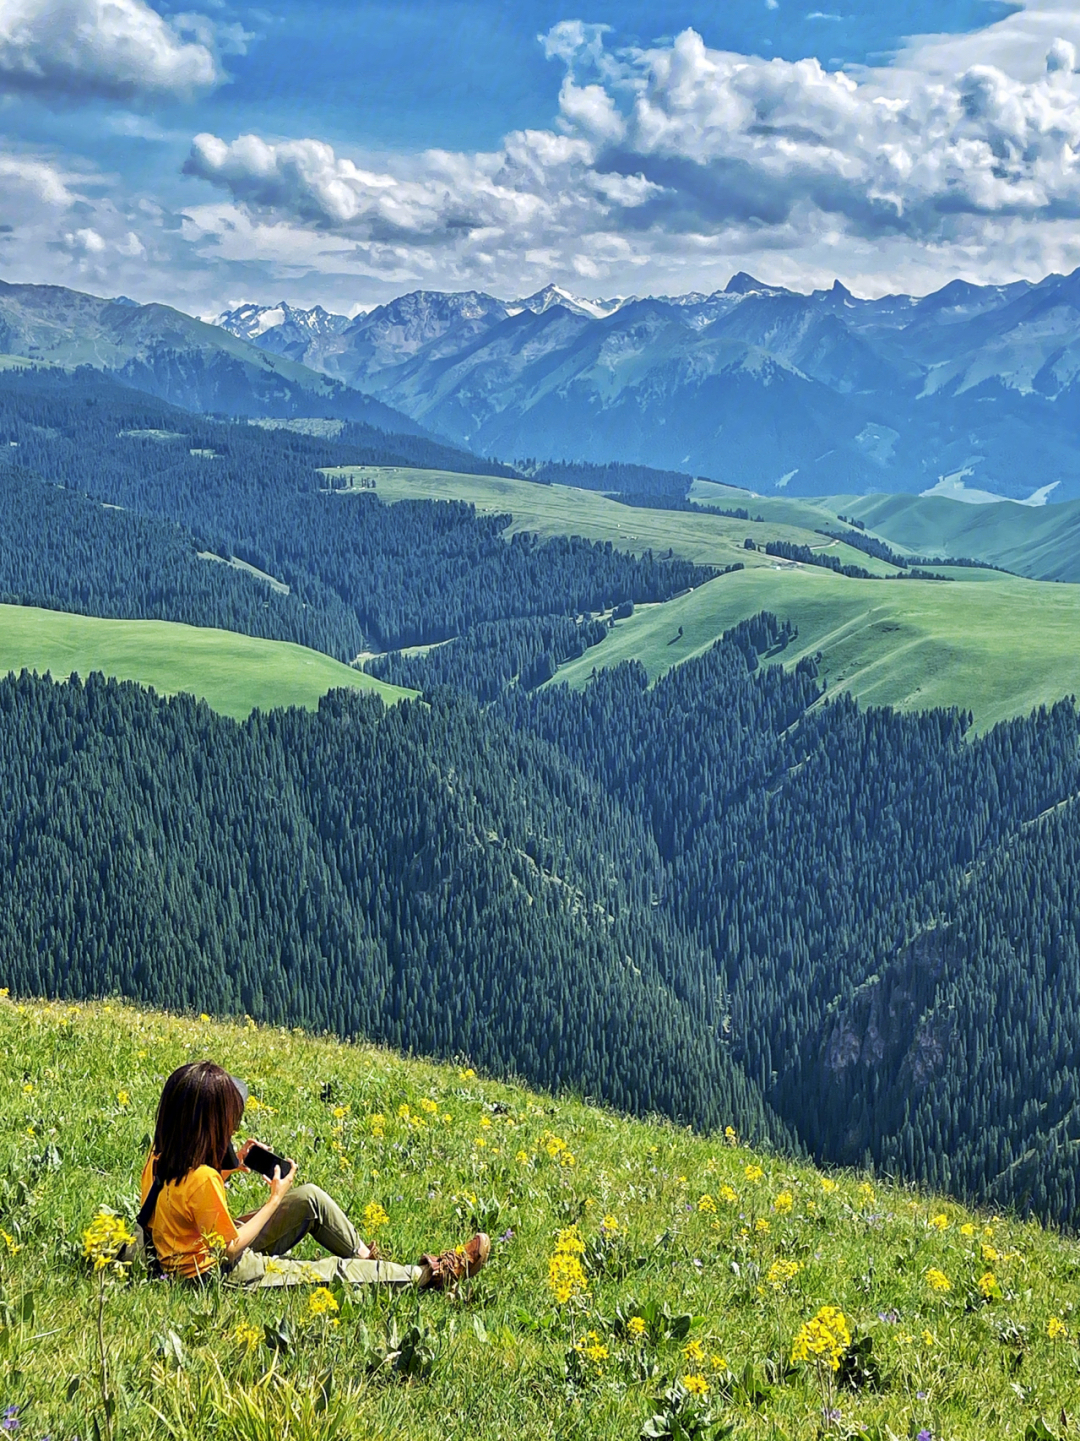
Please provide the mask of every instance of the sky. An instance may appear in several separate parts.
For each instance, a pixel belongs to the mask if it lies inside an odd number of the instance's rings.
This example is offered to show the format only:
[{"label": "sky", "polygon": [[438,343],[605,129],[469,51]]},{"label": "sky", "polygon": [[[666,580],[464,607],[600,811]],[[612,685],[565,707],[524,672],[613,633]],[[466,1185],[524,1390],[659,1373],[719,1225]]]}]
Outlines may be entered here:
[{"label": "sky", "polygon": [[349,315],[413,289],[480,290],[508,299],[553,282],[588,298],[717,290],[738,270],[804,291],[841,279],[855,294],[926,293],[955,278],[995,284],[1080,267],[1080,3],[1063,0],[708,0],[268,0],[183,0],[191,9],[137,0],[0,0],[0,278],[166,302],[207,317],[245,301],[315,305]]}]

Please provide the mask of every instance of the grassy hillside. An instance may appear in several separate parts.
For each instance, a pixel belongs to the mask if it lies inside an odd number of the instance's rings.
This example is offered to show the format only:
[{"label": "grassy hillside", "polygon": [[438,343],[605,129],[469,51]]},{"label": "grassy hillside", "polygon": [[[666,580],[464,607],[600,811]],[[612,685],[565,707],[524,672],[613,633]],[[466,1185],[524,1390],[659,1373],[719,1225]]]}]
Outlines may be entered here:
[{"label": "grassy hillside", "polygon": [[[345,467],[326,472],[340,481],[351,476],[375,481],[375,493],[388,502],[409,499],[454,499],[468,501],[484,512],[511,512],[514,521],[507,532],[530,531],[545,536],[575,534],[639,554],[649,547],[660,554],[669,548],[696,563],[724,566],[739,560],[748,566],[773,564],[765,555],[743,549],[747,536],[763,545],[766,540],[784,540],[825,550],[842,563],[859,565],[874,574],[896,574],[896,569],[841,543],[832,542],[805,525],[809,515],[794,523],[776,520],[767,525],[684,511],[648,510],[621,504],[597,492],[561,486],[482,476],[465,476],[447,472],[384,467]],[[754,515],[757,501],[723,487],[728,497],[727,506],[745,506]]]},{"label": "grassy hillside", "polygon": [[1080,581],[1080,501],[1034,507],[1007,502],[976,506],[934,496],[872,496],[850,499],[843,512],[863,521],[869,529],[907,552],[980,558],[1030,577],[1071,582]]},{"label": "grassy hillside", "polygon": [[1080,651],[1075,644],[1080,620],[1080,588],[998,577],[997,582],[852,581],[812,566],[773,570],[757,569],[722,577],[662,606],[640,607],[630,619],[618,623],[605,641],[559,671],[559,679],[584,685],[593,668],[639,658],[653,676],[709,647],[728,627],[766,608],[798,625],[798,642],[783,653],[783,663],[794,664],[802,655],[822,653],[822,671],[830,690],[845,689],[868,703],[892,705],[902,710],[958,705],[972,710],[977,730],[1080,690]]},{"label": "grassy hillside", "polygon": [[[728,628],[766,608],[799,627],[798,646],[783,653],[785,663],[820,651],[829,688],[843,688],[869,702],[911,709],[953,705],[972,709],[978,729],[1080,690],[1080,588],[1025,580],[996,572],[944,567],[949,584],[908,580],[887,584],[843,578],[820,567],[787,565],[743,545],[748,536],[759,546],[779,538],[824,549],[829,543],[810,527],[835,523],[837,509],[850,513],[855,503],[843,497],[820,502],[745,499],[751,514],[768,514],[762,523],[676,511],[656,511],[627,507],[594,492],[510,480],[427,471],[371,468],[363,472],[384,499],[429,498],[464,499],[484,510],[511,512],[514,530],[533,530],[545,535],[576,533],[638,551],[649,548],[724,567],[740,560],[746,568],[661,605],[639,607],[634,616],[618,624],[607,639],[559,671],[559,679],[583,685],[594,668],[639,658],[653,676],[709,647]],[[897,574],[894,568],[839,543],[826,552],[879,575]],[[1001,510],[939,501],[955,510]]]},{"label": "grassy hillside", "polygon": [[[734,1136],[705,1138],[477,1078],[466,1064],[442,1067],[291,1032],[139,1012],[125,1006],[48,1004],[0,999],[0,1272],[3,1299],[0,1410],[27,1440],[107,1433],[100,1397],[96,1331],[98,1281],[80,1259],[80,1238],[102,1206],[128,1217],[163,1077],[184,1060],[212,1056],[251,1083],[246,1129],[297,1158],[301,1176],[332,1189],[387,1255],[405,1260],[485,1226],[495,1241],[490,1267],[457,1296],[201,1291],[105,1274],[103,1324],[117,1437],[289,1441],[593,1438],[633,1441],[653,1415],[652,1437],[810,1438],[1056,1438],[1069,1434],[1078,1401],[1076,1248],[1050,1233],[849,1174],[828,1175],[747,1149]],[[261,1183],[241,1176],[230,1184],[236,1212],[259,1203]],[[817,1363],[798,1338],[825,1306],[843,1317],[802,1336],[825,1351]]]},{"label": "grassy hillside", "polygon": [[243,720],[252,710],[294,705],[312,709],[329,689],[343,687],[377,691],[390,703],[410,693],[377,681],[320,653],[292,643],[257,639],[232,632],[157,621],[107,620],[29,607],[0,605],[0,674],[27,669],[60,677],[97,671],[116,678],[134,680],[162,694],[191,693],[221,713]]}]

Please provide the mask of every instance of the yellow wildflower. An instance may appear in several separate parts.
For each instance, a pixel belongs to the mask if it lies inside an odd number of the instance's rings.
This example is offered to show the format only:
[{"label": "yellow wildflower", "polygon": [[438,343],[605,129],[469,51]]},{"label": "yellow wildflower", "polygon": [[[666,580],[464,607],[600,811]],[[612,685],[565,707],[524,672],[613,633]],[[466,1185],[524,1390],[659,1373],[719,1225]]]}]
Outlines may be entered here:
[{"label": "yellow wildflower", "polygon": [[981,1249],[982,1259],[988,1263],[995,1263],[1000,1259],[998,1251],[991,1245],[987,1244],[982,1244]]},{"label": "yellow wildflower", "polygon": [[725,1126],[724,1134],[725,1140],[728,1144],[733,1146],[737,1144],[737,1136],[735,1130],[731,1125]]},{"label": "yellow wildflower", "polygon": [[376,1202],[371,1202],[364,1208],[363,1215],[364,1226],[369,1232],[374,1232],[389,1223],[389,1217],[382,1205]]},{"label": "yellow wildflower", "polygon": [[773,1204],[774,1211],[778,1214],[790,1214],[793,1208],[793,1197],[791,1193],[786,1190],[778,1194]]},{"label": "yellow wildflower", "polygon": [[1067,1328],[1064,1322],[1058,1316],[1052,1316],[1047,1323],[1047,1335],[1050,1340],[1057,1340],[1067,1336]]},{"label": "yellow wildflower", "polygon": [[703,1362],[705,1358],[705,1351],[701,1342],[695,1339],[688,1342],[683,1348],[682,1355],[687,1362],[698,1363]]},{"label": "yellow wildflower", "polygon": [[924,1330],[922,1334],[922,1340],[925,1346],[932,1347],[936,1344],[936,1339],[933,1333],[928,1330]]},{"label": "yellow wildflower", "polygon": [[945,1293],[952,1289],[951,1283],[947,1276],[939,1269],[931,1267],[926,1272],[927,1283],[934,1292]]},{"label": "yellow wildflower", "polygon": [[682,1379],[682,1383],[686,1390],[696,1397],[705,1397],[709,1390],[709,1384],[703,1374],[697,1373],[684,1375]]},{"label": "yellow wildflower", "polygon": [[826,1364],[833,1372],[839,1369],[840,1359],[851,1343],[850,1327],[844,1314],[837,1307],[827,1306],[820,1309],[816,1316],[802,1325],[795,1339],[791,1355],[792,1363]]},{"label": "yellow wildflower", "polygon": [[628,1320],[626,1327],[628,1335],[634,1340],[640,1340],[645,1336],[647,1328],[646,1323],[642,1317],[635,1315]]},{"label": "yellow wildflower", "polygon": [[558,1304],[565,1304],[573,1297],[585,1294],[587,1290],[587,1280],[577,1255],[559,1250],[548,1261],[548,1284],[553,1293]]},{"label": "yellow wildflower", "polygon": [[775,1289],[780,1290],[793,1280],[800,1270],[800,1263],[789,1260],[777,1260],[770,1267],[766,1277],[767,1283]]},{"label": "yellow wildflower", "polygon": [[320,1286],[310,1294],[308,1305],[308,1315],[312,1318],[329,1315],[335,1315],[340,1309],[338,1302],[330,1290],[324,1286]]},{"label": "yellow wildflower", "polygon": [[613,1214],[606,1214],[603,1219],[601,1225],[601,1230],[605,1236],[612,1237],[618,1234],[621,1228],[618,1220]]},{"label": "yellow wildflower", "polygon": [[425,1097],[420,1100],[420,1108],[428,1114],[436,1114],[438,1110],[438,1104],[430,1098]]},{"label": "yellow wildflower", "polygon": [[825,1194],[831,1194],[837,1190],[837,1182],[826,1176],[821,1176],[821,1185],[822,1189]]},{"label": "yellow wildflower", "polygon": [[599,1366],[609,1358],[609,1350],[595,1330],[591,1330],[575,1343],[574,1349],[587,1360],[594,1365]]},{"label": "yellow wildflower", "polygon": [[130,1243],[134,1240],[124,1221],[113,1213],[102,1209],[82,1235],[84,1259],[92,1261],[95,1273],[119,1264],[117,1254],[121,1247]]},{"label": "yellow wildflower", "polygon": [[530,1159],[528,1153],[524,1150],[519,1150],[516,1154],[515,1160],[522,1165],[528,1164]]},{"label": "yellow wildflower", "polygon": [[975,1228],[973,1224],[968,1222],[960,1226],[960,1234],[965,1237],[970,1237],[974,1235]]},{"label": "yellow wildflower", "polygon": [[459,1070],[459,1078],[462,1080],[470,1080],[475,1079],[476,1073],[474,1069],[470,1068],[467,1068]]},{"label": "yellow wildflower", "polygon": [[130,1098],[129,1094],[126,1090],[122,1089],[117,1094],[117,1103],[120,1108],[124,1109],[128,1107],[130,1103]]},{"label": "yellow wildflower", "polygon": [[725,1183],[719,1188],[718,1195],[726,1204],[735,1204],[738,1199],[737,1192],[729,1184]]},{"label": "yellow wildflower", "polygon": [[943,1212],[932,1217],[928,1223],[930,1227],[939,1231],[943,1231],[948,1228],[949,1222],[948,1218]]},{"label": "yellow wildflower", "polygon": [[750,1164],[745,1167],[745,1177],[748,1182],[755,1183],[761,1180],[764,1175],[763,1169],[759,1166],[755,1164]]},{"label": "yellow wildflower", "polygon": [[560,1230],[557,1235],[555,1249],[557,1253],[584,1255],[585,1247],[576,1225]]},{"label": "yellow wildflower", "polygon": [[697,1204],[697,1208],[699,1212],[714,1214],[716,1213],[716,1204],[712,1196],[707,1193],[701,1196]]},{"label": "yellow wildflower", "polygon": [[755,1223],[755,1230],[760,1233],[765,1234],[771,1231],[771,1223],[766,1218],[759,1218]]},{"label": "yellow wildflower", "polygon": [[21,1250],[21,1246],[17,1243],[12,1235],[2,1228],[0,1228],[0,1240],[8,1254],[14,1256]]},{"label": "yellow wildflower", "polygon": [[978,1279],[977,1284],[978,1289],[984,1298],[988,1300],[992,1299],[999,1294],[998,1284],[996,1278],[992,1272],[988,1271]]},{"label": "yellow wildflower", "polygon": [[241,1322],[236,1327],[233,1334],[234,1342],[249,1352],[256,1348],[263,1339],[263,1330],[247,1322]]},{"label": "yellow wildflower", "polygon": [[862,1182],[857,1189],[857,1196],[860,1202],[865,1205],[872,1205],[877,1197],[873,1186],[868,1182]]}]

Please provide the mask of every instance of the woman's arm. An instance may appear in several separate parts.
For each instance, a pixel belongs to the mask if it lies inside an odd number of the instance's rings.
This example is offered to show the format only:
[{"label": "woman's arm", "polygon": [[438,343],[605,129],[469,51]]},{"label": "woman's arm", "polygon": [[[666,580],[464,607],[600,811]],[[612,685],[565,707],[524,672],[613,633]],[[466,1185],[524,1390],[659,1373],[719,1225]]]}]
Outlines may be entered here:
[{"label": "woman's arm", "polygon": [[228,1261],[233,1262],[253,1243],[280,1205],[281,1201],[292,1185],[296,1174],[296,1163],[290,1161],[290,1169],[283,1178],[279,1168],[275,1166],[274,1175],[270,1182],[270,1196],[261,1208],[255,1212],[238,1227],[235,1239],[227,1244],[225,1252]]}]

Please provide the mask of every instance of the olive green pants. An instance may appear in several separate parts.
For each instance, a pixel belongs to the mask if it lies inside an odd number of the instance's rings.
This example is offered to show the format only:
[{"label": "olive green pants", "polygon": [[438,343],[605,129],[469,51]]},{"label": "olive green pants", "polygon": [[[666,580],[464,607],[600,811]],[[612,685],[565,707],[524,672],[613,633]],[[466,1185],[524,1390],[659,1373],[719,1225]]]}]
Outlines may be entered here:
[{"label": "olive green pants", "polygon": [[[244,1288],[331,1284],[335,1279],[351,1285],[383,1284],[400,1286],[415,1284],[421,1273],[419,1267],[357,1258],[360,1239],[354,1227],[337,1203],[317,1186],[306,1184],[293,1187],[285,1196],[274,1215],[225,1276],[225,1284]],[[309,1233],[330,1255],[315,1261],[299,1260],[286,1255]]]}]

